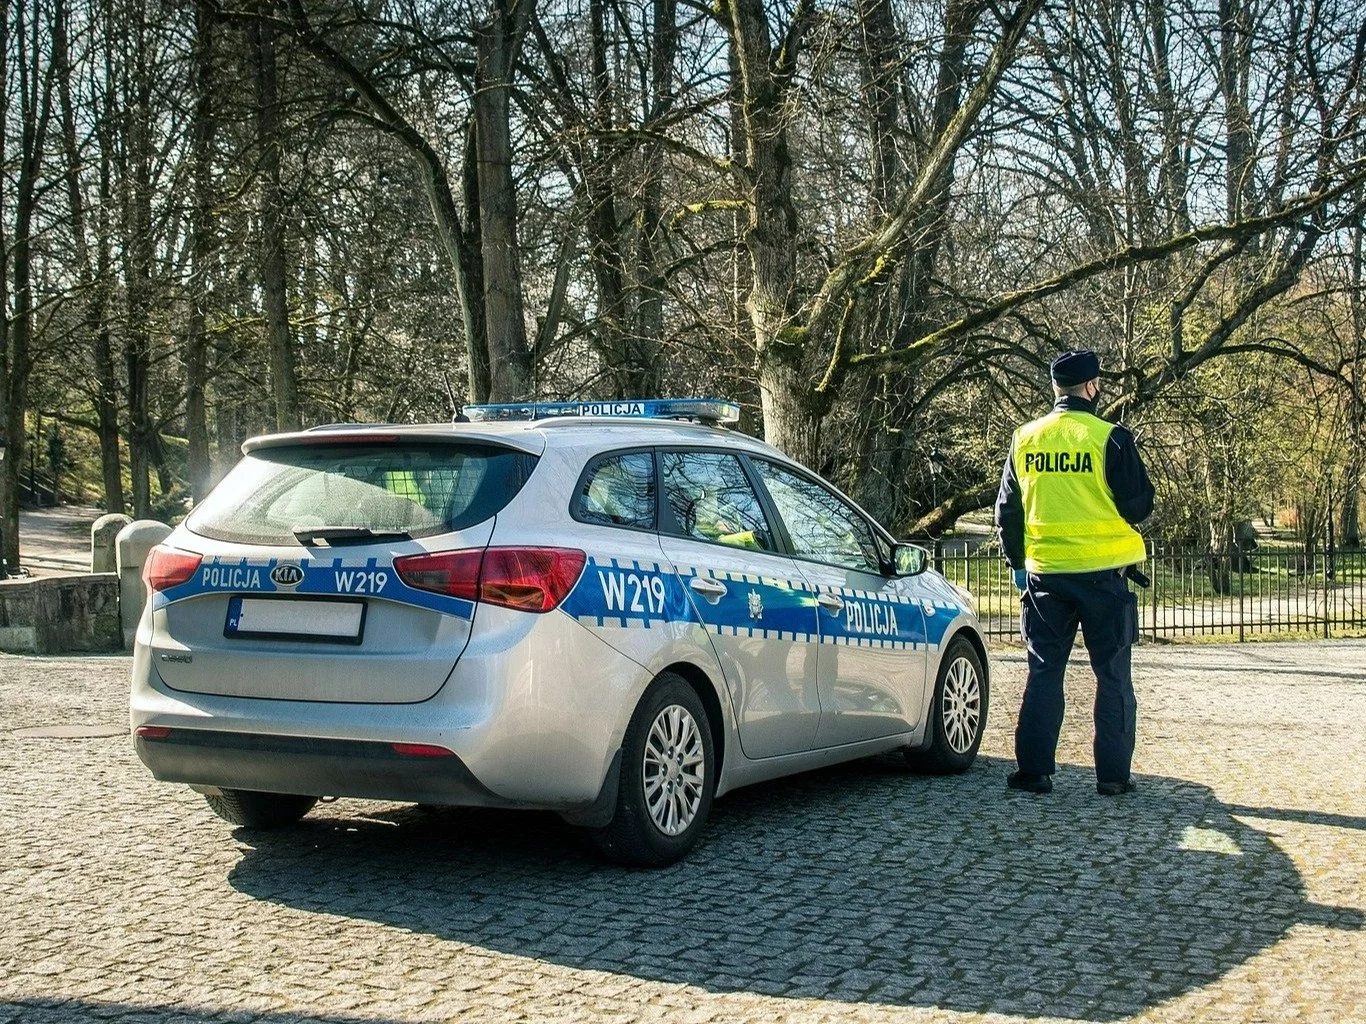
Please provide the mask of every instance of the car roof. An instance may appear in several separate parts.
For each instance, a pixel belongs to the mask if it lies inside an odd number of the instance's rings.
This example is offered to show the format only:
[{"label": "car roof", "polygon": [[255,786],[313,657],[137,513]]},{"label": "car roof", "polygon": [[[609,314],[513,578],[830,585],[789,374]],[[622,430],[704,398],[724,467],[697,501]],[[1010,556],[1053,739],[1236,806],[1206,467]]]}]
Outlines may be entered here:
[{"label": "car roof", "polygon": [[388,424],[341,423],[316,426],[303,431],[255,436],[242,443],[242,452],[249,453],[265,448],[399,439],[423,443],[470,440],[505,444],[536,455],[550,447],[596,448],[603,450],[636,446],[715,444],[790,461],[780,451],[755,438],[728,429],[680,420],[663,419],[569,416],[527,421],[503,421],[468,423]]}]

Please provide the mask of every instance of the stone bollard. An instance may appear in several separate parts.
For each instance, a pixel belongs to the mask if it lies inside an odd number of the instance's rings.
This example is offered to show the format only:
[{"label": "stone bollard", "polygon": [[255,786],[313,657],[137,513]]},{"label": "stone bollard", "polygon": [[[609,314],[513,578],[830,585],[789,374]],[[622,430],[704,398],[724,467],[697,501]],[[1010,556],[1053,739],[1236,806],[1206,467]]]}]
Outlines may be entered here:
[{"label": "stone bollard", "polygon": [[97,519],[91,526],[91,573],[117,573],[117,562],[115,544],[118,535],[122,529],[134,521],[129,517],[120,513],[109,513]]},{"label": "stone bollard", "polygon": [[143,565],[151,549],[171,534],[172,528],[160,522],[149,520],[136,520],[122,528],[116,538],[117,569],[120,583],[120,611],[124,648],[131,649],[146,598],[141,576]]}]

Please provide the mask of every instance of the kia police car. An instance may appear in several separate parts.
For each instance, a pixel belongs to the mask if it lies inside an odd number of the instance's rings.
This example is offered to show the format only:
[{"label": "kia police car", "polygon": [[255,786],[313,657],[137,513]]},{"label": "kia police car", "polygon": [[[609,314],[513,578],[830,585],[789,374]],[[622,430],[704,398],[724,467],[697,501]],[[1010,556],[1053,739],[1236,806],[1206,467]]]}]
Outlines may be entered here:
[{"label": "kia police car", "polygon": [[768,445],[716,424],[736,421],[738,408],[726,402],[691,401],[469,407],[469,421],[445,425],[336,425],[248,440],[240,463],[150,556],[143,571],[149,599],[136,636],[130,716],[137,753],[158,780],[190,784],[225,820],[254,828],[293,823],[324,796],[551,810],[586,828],[606,855],[633,864],[660,865],[680,859],[696,842],[714,798],[745,784],[897,749],[928,772],[962,772],[976,757],[988,709],[987,659],[970,596],[927,568],[925,550],[897,542],[842,494]]}]

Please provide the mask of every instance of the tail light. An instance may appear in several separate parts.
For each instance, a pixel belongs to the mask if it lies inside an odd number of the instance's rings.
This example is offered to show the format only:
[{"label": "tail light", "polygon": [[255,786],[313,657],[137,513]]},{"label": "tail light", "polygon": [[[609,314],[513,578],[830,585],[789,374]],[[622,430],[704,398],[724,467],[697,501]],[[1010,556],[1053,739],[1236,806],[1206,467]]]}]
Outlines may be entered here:
[{"label": "tail light", "polygon": [[486,549],[403,556],[394,560],[395,570],[404,583],[413,588],[529,612],[542,613],[554,609],[572,590],[583,570],[587,554],[575,549],[531,547],[495,547]]},{"label": "tail light", "polygon": [[201,555],[159,545],[152,549],[144,563],[142,573],[143,583],[149,592],[163,591],[180,585],[188,581],[200,567],[202,560]]},{"label": "tail light", "polygon": [[391,747],[395,753],[402,756],[423,757],[445,757],[454,756],[454,752],[446,748],[434,745],[424,744],[392,743]]},{"label": "tail light", "polygon": [[479,574],[483,553],[481,549],[395,557],[393,566],[400,578],[408,587],[472,601],[478,601]]}]

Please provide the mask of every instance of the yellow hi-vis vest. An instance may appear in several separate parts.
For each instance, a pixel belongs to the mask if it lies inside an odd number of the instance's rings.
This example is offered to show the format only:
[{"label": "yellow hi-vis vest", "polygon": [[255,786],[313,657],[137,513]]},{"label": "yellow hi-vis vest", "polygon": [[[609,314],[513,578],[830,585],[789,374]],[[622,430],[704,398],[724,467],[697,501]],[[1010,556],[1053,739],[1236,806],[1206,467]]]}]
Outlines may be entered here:
[{"label": "yellow hi-vis vest", "polygon": [[1140,534],[1119,514],[1105,476],[1105,449],[1113,424],[1088,413],[1058,410],[1016,429],[1012,448],[1013,469],[1020,488],[1024,515],[1024,548],[1026,568],[1031,573],[1083,572],[1117,568],[1145,561],[1147,548]]},{"label": "yellow hi-vis vest", "polygon": [[422,503],[422,493],[412,472],[408,469],[385,471],[381,483],[384,488],[391,493],[418,503]]}]

